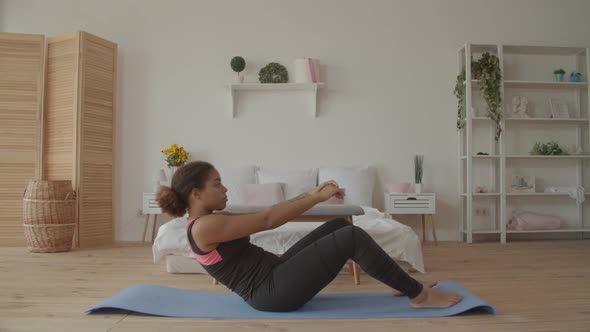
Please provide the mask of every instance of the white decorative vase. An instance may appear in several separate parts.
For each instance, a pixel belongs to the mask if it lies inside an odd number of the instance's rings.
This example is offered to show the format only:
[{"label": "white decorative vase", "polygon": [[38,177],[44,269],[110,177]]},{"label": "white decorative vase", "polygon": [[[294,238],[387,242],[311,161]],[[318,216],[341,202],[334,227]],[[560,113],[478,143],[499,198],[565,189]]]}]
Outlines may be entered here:
[{"label": "white decorative vase", "polygon": [[415,193],[419,194],[422,193],[422,185],[421,183],[417,183],[416,185],[415,183]]},{"label": "white decorative vase", "polygon": [[177,166],[170,166],[162,168],[163,173],[164,171],[165,179],[162,181],[160,181],[160,185],[163,185],[171,187],[172,179],[175,173],[179,167]]},{"label": "white decorative vase", "polygon": [[170,181],[172,181],[172,179],[176,171],[178,170],[179,166],[169,166],[170,172],[169,182]]},{"label": "white decorative vase", "polygon": [[242,72],[239,72],[235,78],[235,82],[238,83],[243,83],[244,79],[244,76]]}]

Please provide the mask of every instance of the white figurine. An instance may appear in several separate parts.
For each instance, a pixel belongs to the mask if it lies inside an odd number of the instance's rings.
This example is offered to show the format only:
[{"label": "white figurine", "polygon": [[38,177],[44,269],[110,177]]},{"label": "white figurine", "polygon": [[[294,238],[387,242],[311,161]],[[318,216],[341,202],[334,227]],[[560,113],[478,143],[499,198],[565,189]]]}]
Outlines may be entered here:
[{"label": "white figurine", "polygon": [[511,117],[518,118],[527,118],[531,117],[527,114],[528,108],[528,100],[526,97],[522,96],[514,96],[512,100],[511,106],[509,110],[509,115],[510,113]]}]

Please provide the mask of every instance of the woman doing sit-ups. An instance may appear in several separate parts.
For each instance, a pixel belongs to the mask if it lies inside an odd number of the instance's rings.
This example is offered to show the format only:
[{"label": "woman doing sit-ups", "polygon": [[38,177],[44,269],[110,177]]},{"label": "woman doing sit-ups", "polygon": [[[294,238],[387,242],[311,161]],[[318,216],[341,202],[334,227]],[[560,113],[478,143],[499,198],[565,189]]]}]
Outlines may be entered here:
[{"label": "woman doing sit-ups", "polygon": [[197,161],[184,165],[175,172],[170,187],[161,187],[157,195],[158,202],[163,211],[174,216],[184,216],[188,211],[187,234],[190,245],[195,257],[210,275],[244,299],[249,305],[258,310],[280,312],[297,310],[310,300],[333,280],[349,259],[354,260],[367,274],[409,297],[411,306],[415,308],[442,308],[452,306],[461,300],[461,294],[444,292],[422,284],[411,277],[362,229],[343,219],[336,219],[326,222],[301,239],[282,255],[278,256],[250,243],[249,235],[276,228],[296,218],[315,205],[334,196],[341,197],[343,193],[335,182],[329,181],[295,198],[280,203],[257,213],[235,215],[219,212],[225,209],[227,200],[226,189],[218,172],[209,162]]}]

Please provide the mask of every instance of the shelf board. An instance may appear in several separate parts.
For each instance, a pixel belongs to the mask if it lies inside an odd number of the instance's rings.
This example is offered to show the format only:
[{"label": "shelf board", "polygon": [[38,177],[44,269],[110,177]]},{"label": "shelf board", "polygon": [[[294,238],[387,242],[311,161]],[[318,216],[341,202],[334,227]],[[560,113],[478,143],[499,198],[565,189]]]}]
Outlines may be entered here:
[{"label": "shelf board", "polygon": [[506,233],[512,233],[510,234],[517,233],[559,233],[580,232],[590,232],[590,228],[574,228],[570,229],[566,229],[548,230],[507,230]]},{"label": "shelf board", "polygon": [[[476,196],[500,196],[500,193],[474,193],[471,195]],[[466,193],[462,193],[461,196],[466,197],[467,197],[467,195]]]},{"label": "shelf board", "polygon": [[555,81],[529,81],[509,80],[505,80],[504,83],[505,87],[522,88],[558,88],[556,89],[563,88],[576,88],[581,89],[588,88],[588,82],[569,82],[563,81],[565,82]]},{"label": "shelf board", "polygon": [[[570,88],[583,89],[588,88],[588,82],[576,82],[562,81],[564,82],[556,81],[532,81],[510,80],[504,80],[504,86],[508,88],[537,88],[560,89],[572,89]],[[472,80],[472,85],[480,85],[480,80]]]},{"label": "shelf board", "polygon": [[[505,195],[510,196],[523,196],[527,197],[528,196],[533,197],[537,197],[550,196],[548,197],[554,196],[558,196],[569,197],[569,194],[565,193],[549,193],[539,192],[537,193],[508,193]],[[586,192],[584,196],[590,196],[590,192]]]},{"label": "shelf board", "polygon": [[[472,230],[472,233],[475,234],[499,234],[502,232],[499,230]],[[463,229],[462,232],[466,234],[467,232],[467,231]]]},{"label": "shelf board", "polygon": [[[506,230],[506,233],[516,234],[519,233],[563,233],[586,232],[590,232],[590,228],[574,228],[570,229],[547,230]],[[475,234],[501,234],[501,230],[473,230],[472,233]],[[461,232],[467,234],[467,230],[463,229],[462,228]]]},{"label": "shelf board", "polygon": [[[499,155],[474,155],[471,157],[478,159],[496,159],[500,157]],[[465,160],[467,159],[467,156],[461,156],[460,159]]]},{"label": "shelf board", "polygon": [[[569,194],[565,193],[551,193],[537,192],[535,193],[506,193],[506,196],[521,196],[528,197],[526,196],[535,197],[543,197],[560,196],[569,197]],[[473,193],[473,196],[499,196],[502,194],[498,193]],[[468,195],[465,193],[461,193],[461,196],[465,197]],[[585,192],[585,196],[590,196],[590,192],[586,193]]]},{"label": "shelf board", "polygon": [[[575,159],[573,160],[580,159],[589,159],[590,155],[513,155],[505,157],[508,159]],[[472,157],[475,159],[497,159],[501,157],[498,155],[473,155]],[[468,157],[464,155],[459,157],[462,160],[466,160]]]},{"label": "shelf board", "polygon": [[[505,118],[505,122],[524,123],[555,123],[578,124],[588,124],[589,119],[585,118],[572,118],[568,119],[552,118]],[[484,118],[489,119],[490,118]]]},{"label": "shelf board", "polygon": [[236,83],[229,86],[233,91],[242,90],[313,90],[320,89],[324,87],[325,83]]},{"label": "shelf board", "polygon": [[590,155],[513,155],[509,156],[506,156],[507,159],[586,159],[590,158]]},{"label": "shelf board", "polygon": [[504,54],[517,54],[540,55],[561,55],[565,56],[570,55],[581,55],[585,53],[585,49],[576,47],[562,47],[540,46],[529,46],[507,45],[503,45],[503,50]]},{"label": "shelf board", "polygon": [[313,114],[316,119],[318,115],[317,98],[318,90],[324,87],[326,83],[236,83],[228,85],[231,97],[231,114],[234,119],[236,115],[236,99],[235,97],[238,91],[310,91],[313,99]]},{"label": "shelf board", "polygon": [[535,193],[508,193],[505,195],[510,196],[570,196],[566,193],[545,193],[537,192]]}]

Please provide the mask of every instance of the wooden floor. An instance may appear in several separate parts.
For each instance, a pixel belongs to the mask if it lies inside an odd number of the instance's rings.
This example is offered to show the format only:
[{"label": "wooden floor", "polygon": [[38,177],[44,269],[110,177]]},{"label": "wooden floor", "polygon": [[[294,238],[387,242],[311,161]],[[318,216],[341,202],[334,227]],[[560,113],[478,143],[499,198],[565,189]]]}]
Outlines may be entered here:
[{"label": "wooden floor", "polygon": [[[570,241],[515,242],[502,245],[495,243],[468,244],[456,243],[441,243],[437,248],[426,244],[424,251],[427,274],[411,273],[420,281],[455,280],[497,308],[498,315],[468,315],[445,318],[413,319],[327,320],[224,320],[167,318],[124,314],[106,315],[85,315],[83,311],[130,285],[148,283],[182,288],[215,291],[226,291],[223,286],[213,286],[208,276],[167,274],[163,265],[152,265],[151,247],[127,246],[49,254],[31,254],[24,248],[0,248],[0,331],[226,331],[239,328],[241,332],[250,331],[426,331],[590,331],[590,240],[574,240]],[[328,292],[349,292],[388,291],[386,286],[362,273],[360,286],[355,286],[350,275],[344,272],[323,291]]]}]

